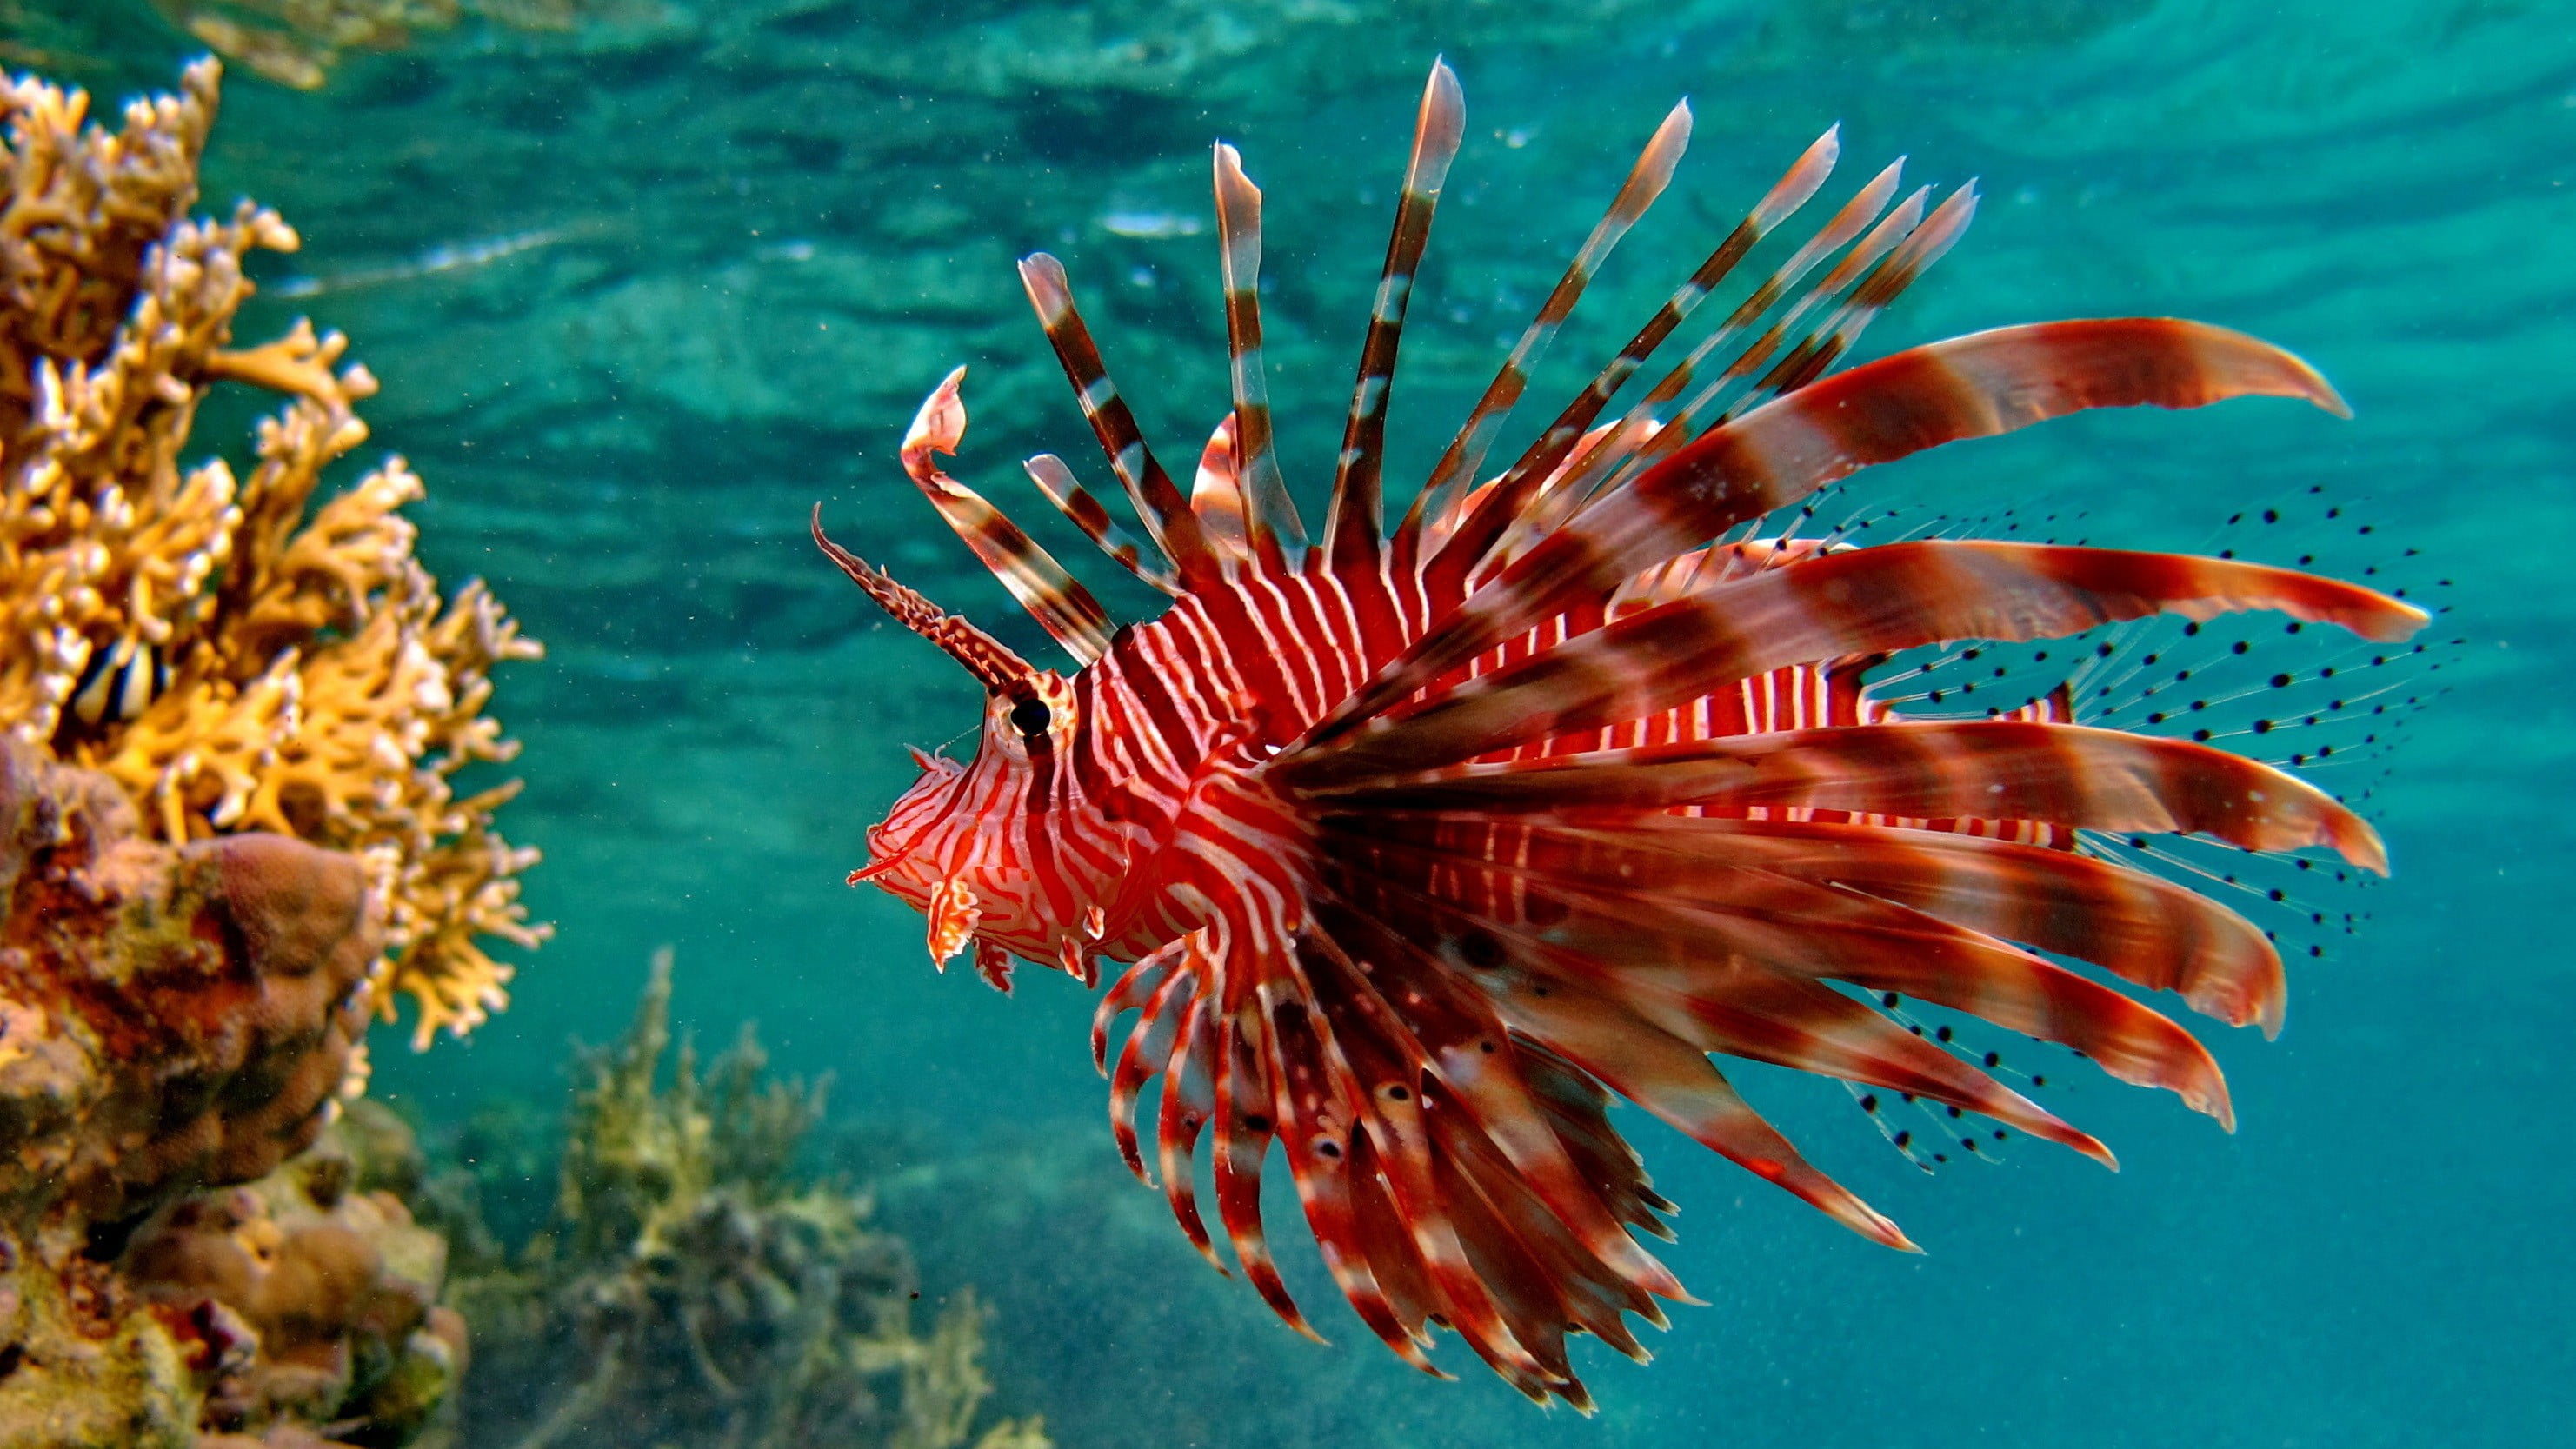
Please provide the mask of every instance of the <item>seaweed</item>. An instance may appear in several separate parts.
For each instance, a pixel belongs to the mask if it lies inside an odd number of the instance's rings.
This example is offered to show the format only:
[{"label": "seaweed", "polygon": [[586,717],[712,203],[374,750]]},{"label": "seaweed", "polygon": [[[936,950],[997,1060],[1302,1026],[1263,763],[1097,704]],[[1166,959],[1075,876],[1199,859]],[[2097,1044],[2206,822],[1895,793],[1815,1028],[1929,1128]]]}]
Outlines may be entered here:
[{"label": "seaweed", "polygon": [[910,1449],[1041,1449],[1048,1441],[1038,1420],[997,1422],[976,1436],[975,1423],[992,1386],[980,1363],[986,1312],[970,1289],[954,1294],[925,1336],[910,1323],[918,1276],[904,1242],[871,1226],[871,1195],[808,1175],[798,1164],[807,1135],[822,1118],[826,1084],[773,1079],[751,1030],[705,1065],[670,1030],[671,952],[658,953],[633,1024],[621,1042],[579,1056],[549,1222],[516,1251],[500,1250],[479,1209],[489,1175],[476,1172],[497,1131],[495,1118],[481,1121],[476,1163],[453,1167],[433,1189],[455,1242],[475,1246],[450,1291],[476,1336],[477,1367],[463,1406],[467,1442],[533,1449],[594,1443],[753,1446],[823,1443]]}]

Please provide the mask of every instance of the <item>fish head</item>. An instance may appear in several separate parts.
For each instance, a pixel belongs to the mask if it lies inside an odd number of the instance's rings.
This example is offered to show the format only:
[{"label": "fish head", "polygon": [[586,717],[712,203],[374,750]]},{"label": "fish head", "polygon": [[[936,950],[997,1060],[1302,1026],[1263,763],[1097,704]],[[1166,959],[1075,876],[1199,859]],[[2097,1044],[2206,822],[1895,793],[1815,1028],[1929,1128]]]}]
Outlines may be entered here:
[{"label": "fish head", "polygon": [[1033,670],[988,693],[977,751],[968,764],[914,750],[922,774],[867,834],[871,863],[851,875],[851,883],[871,882],[926,914],[930,955],[940,967],[970,945],[1046,959],[1076,923],[1050,919],[1049,893],[1039,890],[1029,855],[1032,810],[1042,809],[1060,781],[1057,769],[1079,726],[1079,702],[1074,682],[1052,670]]}]

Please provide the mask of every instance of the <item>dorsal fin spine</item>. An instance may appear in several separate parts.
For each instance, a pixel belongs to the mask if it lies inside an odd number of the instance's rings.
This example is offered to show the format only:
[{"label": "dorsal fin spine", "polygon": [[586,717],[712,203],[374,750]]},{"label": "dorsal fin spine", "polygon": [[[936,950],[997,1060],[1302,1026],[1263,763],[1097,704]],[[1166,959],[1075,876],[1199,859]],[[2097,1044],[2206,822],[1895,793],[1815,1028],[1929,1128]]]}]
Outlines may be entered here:
[{"label": "dorsal fin spine", "polygon": [[1800,209],[1828,179],[1840,153],[1838,124],[1817,139],[1591,382],[1503,475],[1471,516],[1444,545],[1435,566],[1442,574],[1464,577],[1489,557],[1494,546],[1530,506],[1540,488],[1576,449],[1608,401],[1772,229]]},{"label": "dorsal fin spine", "polygon": [[1019,272],[1036,313],[1083,412],[1151,539],[1160,547],[1186,586],[1222,576],[1218,559],[1209,548],[1188,505],[1147,444],[1131,412],[1111,380],[1095,344],[1074,303],[1065,269],[1055,257],[1040,251],[1020,261]]},{"label": "dorsal fin spine", "polygon": [[1259,295],[1261,193],[1243,173],[1235,147],[1219,142],[1214,149],[1214,186],[1222,248],[1224,295],[1234,403],[1235,449],[1249,535],[1256,555],[1276,570],[1301,562],[1308,538],[1278,465],[1266,388]]},{"label": "dorsal fin spine", "polygon": [[1373,566],[1382,546],[1382,486],[1385,420],[1405,315],[1438,200],[1463,135],[1464,103],[1455,75],[1444,62],[1435,61],[1420,104],[1413,148],[1364,343],[1326,521],[1320,563],[1339,570]]},{"label": "dorsal fin spine", "polygon": [[1418,550],[1423,529],[1446,514],[1461,490],[1471,485],[1487,451],[1526,386],[1529,370],[1537,362],[1609,253],[1666,188],[1689,140],[1691,114],[1686,100],[1676,105],[1656,130],[1604,214],[1453,439],[1411,507],[1402,526],[1410,546]]}]

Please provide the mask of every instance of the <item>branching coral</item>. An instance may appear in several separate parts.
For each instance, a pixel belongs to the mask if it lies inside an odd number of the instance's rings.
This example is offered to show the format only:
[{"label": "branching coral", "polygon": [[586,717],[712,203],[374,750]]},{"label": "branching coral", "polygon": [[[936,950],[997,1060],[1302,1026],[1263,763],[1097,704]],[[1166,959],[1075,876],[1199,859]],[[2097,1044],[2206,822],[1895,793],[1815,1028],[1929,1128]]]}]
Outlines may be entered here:
[{"label": "branching coral", "polygon": [[[666,1086],[658,1080],[671,1050],[668,952],[659,957],[634,1027],[620,1045],[591,1055],[580,1070],[552,1224],[516,1258],[466,1267],[454,1297],[473,1325],[477,1346],[476,1392],[465,1405],[474,1442],[541,1446],[614,1441],[749,1446],[824,1443],[903,1449],[1046,1449],[1038,1422],[1001,1422],[976,1439],[971,1429],[991,1386],[980,1365],[984,1310],[961,1292],[925,1340],[909,1328],[915,1273],[903,1243],[867,1227],[867,1197],[801,1178],[794,1165],[801,1141],[821,1114],[821,1089],[763,1080],[765,1059],[749,1035],[701,1072],[685,1043]],[[453,1224],[459,1245],[486,1240],[467,1223]]]},{"label": "branching coral", "polygon": [[[354,407],[377,387],[337,333],[317,336],[305,322],[263,346],[232,346],[232,320],[252,289],[241,264],[253,249],[294,250],[299,239],[277,215],[244,202],[228,221],[187,221],[220,71],[208,60],[188,69],[180,95],[129,106],[120,134],[86,123],[86,98],[25,78],[6,87],[8,138],[0,232],[0,717],[14,736],[115,776],[172,843],[255,828],[284,833],[361,858],[386,902],[386,954],[375,972],[375,1007],[390,1019],[398,993],[417,1001],[416,1046],[443,1028],[462,1035],[505,1003],[510,968],[490,958],[479,937],[534,946],[547,932],[527,922],[516,876],[538,857],[497,835],[492,818],[516,784],[459,795],[457,772],[516,753],[485,711],[494,663],[539,655],[479,580],[445,598],[414,555],[415,529],[400,511],[423,487],[398,457],[314,508],[324,470],[369,436]],[[185,468],[179,459],[205,390],[228,380],[288,394],[286,409],[259,425],[256,464],[245,481],[220,459]]]},{"label": "branching coral", "polygon": [[15,442],[34,398],[31,368],[41,356],[95,365],[108,352],[140,281],[145,253],[179,223],[195,194],[197,169],[214,111],[214,71],[191,70],[179,95],[134,103],[120,135],[87,124],[87,97],[27,78],[7,84],[9,187],[0,209],[0,386],[0,434]]}]

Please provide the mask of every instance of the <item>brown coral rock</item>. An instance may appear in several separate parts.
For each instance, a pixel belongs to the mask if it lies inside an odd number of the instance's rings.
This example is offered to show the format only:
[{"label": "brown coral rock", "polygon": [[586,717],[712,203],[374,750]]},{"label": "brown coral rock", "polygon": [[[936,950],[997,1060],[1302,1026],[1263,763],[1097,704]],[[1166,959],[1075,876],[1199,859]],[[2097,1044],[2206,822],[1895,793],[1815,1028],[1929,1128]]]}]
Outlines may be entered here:
[{"label": "brown coral rock", "polygon": [[0,1204],[23,1223],[58,1201],[73,1204],[93,1223],[131,1217],[175,1190],[259,1176],[311,1142],[366,1023],[365,975],[380,946],[380,913],[357,861],[278,836],[240,835],[175,848],[143,839],[123,792],[97,774],[53,764],[19,744],[0,743],[0,1030]]},{"label": "brown coral rock", "polygon": [[330,1424],[336,1433],[370,1445],[405,1442],[425,1421],[464,1368],[463,1321],[434,1304],[445,1277],[445,1241],[416,1223],[404,1203],[390,1192],[357,1188],[378,1157],[412,1152],[407,1131],[380,1106],[351,1113],[368,1117],[364,1132],[331,1131],[306,1154],[254,1184],[187,1197],[161,1210],[136,1236],[118,1267],[143,1299],[186,1321],[229,1314],[248,1332],[247,1349],[215,1372],[203,1416],[208,1424],[267,1443],[319,1442],[308,1426]]},{"label": "brown coral rock", "polygon": [[[32,748],[0,738],[0,1341],[11,1358],[0,1382],[0,1447],[118,1444],[185,1449],[194,1439],[208,1384],[231,1384],[258,1363],[258,1328],[218,1297],[139,1308],[133,1289],[101,1259],[131,1218],[196,1185],[258,1177],[313,1141],[366,1022],[365,975],[380,946],[380,912],[361,868],[350,858],[277,836],[240,835],[175,847],[141,837],[132,803],[111,777],[58,764]],[[306,1288],[296,1302],[330,1301],[329,1286],[351,1280],[352,1249],[325,1239],[299,1254]]]}]

